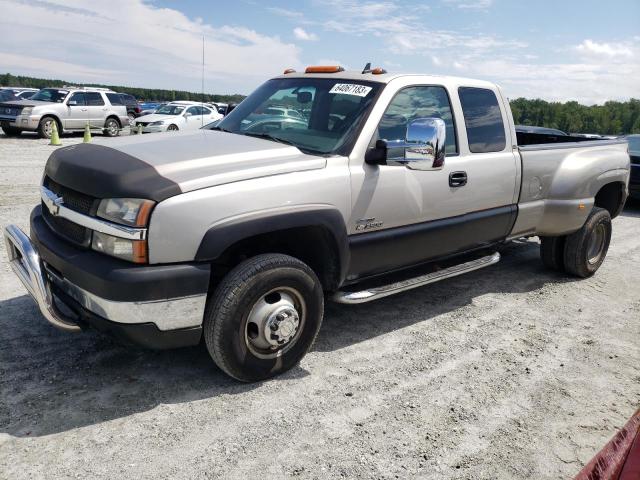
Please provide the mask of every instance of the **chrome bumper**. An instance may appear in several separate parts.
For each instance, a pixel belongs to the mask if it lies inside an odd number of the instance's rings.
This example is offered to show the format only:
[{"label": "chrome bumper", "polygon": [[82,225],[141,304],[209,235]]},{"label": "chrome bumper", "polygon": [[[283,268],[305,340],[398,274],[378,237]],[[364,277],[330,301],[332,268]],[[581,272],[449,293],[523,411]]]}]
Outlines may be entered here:
[{"label": "chrome bumper", "polygon": [[80,327],[58,309],[54,302],[49,281],[43,271],[43,266],[39,256],[27,235],[15,225],[10,225],[4,228],[4,238],[8,256],[11,267],[31,296],[35,301],[46,320],[57,328],[67,331],[79,331]]},{"label": "chrome bumper", "polygon": [[56,307],[51,289],[52,284],[88,311],[115,324],[128,325],[147,323],[154,323],[161,332],[201,326],[207,297],[206,293],[186,297],[161,299],[154,301],[114,301],[100,297],[68,281],[46,267],[28,236],[15,225],[8,225],[4,231],[4,238],[11,267],[38,305],[43,315],[53,326],[68,331],[79,331],[80,327]]}]

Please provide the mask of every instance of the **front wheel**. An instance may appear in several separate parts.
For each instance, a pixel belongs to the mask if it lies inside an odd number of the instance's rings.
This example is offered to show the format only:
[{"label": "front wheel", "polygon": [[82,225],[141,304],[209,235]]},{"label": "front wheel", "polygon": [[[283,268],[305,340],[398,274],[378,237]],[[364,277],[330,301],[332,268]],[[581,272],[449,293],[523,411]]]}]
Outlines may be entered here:
[{"label": "front wheel", "polygon": [[172,124],[168,126],[167,131],[178,131],[179,129],[177,125],[173,124]]},{"label": "front wheel", "polygon": [[591,276],[596,272],[603,262],[606,256],[610,242],[612,231],[611,218],[609,212],[602,208],[594,207],[582,228],[566,237],[564,249],[564,262],[567,273],[584,278]]},{"label": "front wheel", "polygon": [[61,127],[53,117],[48,116],[41,119],[38,126],[38,134],[40,138],[50,139],[53,133],[53,125],[56,124],[57,131],[61,134]]},{"label": "front wheel", "polygon": [[323,316],[324,302],[323,290],[315,273],[304,263],[290,256],[279,254],[262,254],[244,261],[225,276],[208,302],[204,322],[204,336],[208,351],[220,369],[235,379],[246,382],[260,381],[287,371],[296,365],[310,349],[320,328]]}]

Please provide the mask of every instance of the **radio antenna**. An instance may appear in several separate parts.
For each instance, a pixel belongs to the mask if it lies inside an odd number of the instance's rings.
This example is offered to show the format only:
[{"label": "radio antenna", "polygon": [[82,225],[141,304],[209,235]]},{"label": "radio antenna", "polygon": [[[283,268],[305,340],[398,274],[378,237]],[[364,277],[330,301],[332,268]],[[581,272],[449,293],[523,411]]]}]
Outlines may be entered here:
[{"label": "radio antenna", "polygon": [[[201,95],[201,103],[204,108],[204,79],[205,59],[205,53],[204,49],[205,45],[205,38],[203,34],[202,39],[202,62]],[[205,125],[204,124],[204,110],[201,110],[201,126]]]}]

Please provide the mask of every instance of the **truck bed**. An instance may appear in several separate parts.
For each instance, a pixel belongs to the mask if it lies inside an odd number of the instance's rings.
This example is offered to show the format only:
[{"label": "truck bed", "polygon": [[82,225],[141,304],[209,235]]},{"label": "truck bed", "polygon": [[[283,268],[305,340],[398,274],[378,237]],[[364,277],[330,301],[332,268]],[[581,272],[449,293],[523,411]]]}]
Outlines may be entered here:
[{"label": "truck bed", "polygon": [[566,136],[577,140],[566,142],[520,145],[519,150],[521,161],[521,186],[518,204],[518,216],[510,237],[537,235],[551,236],[562,235],[579,229],[585,221],[595,202],[594,194],[604,185],[614,181],[619,183],[620,195],[626,195],[627,186],[623,179],[628,178],[629,162],[627,139],[607,139],[597,140]]}]

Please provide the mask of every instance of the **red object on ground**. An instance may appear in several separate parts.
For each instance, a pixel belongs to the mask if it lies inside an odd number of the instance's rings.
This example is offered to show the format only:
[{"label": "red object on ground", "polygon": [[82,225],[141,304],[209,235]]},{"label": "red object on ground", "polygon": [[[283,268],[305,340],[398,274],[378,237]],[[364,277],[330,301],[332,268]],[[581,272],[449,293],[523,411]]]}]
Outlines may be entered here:
[{"label": "red object on ground", "polygon": [[640,480],[640,408],[627,423],[579,473],[573,480]]}]

